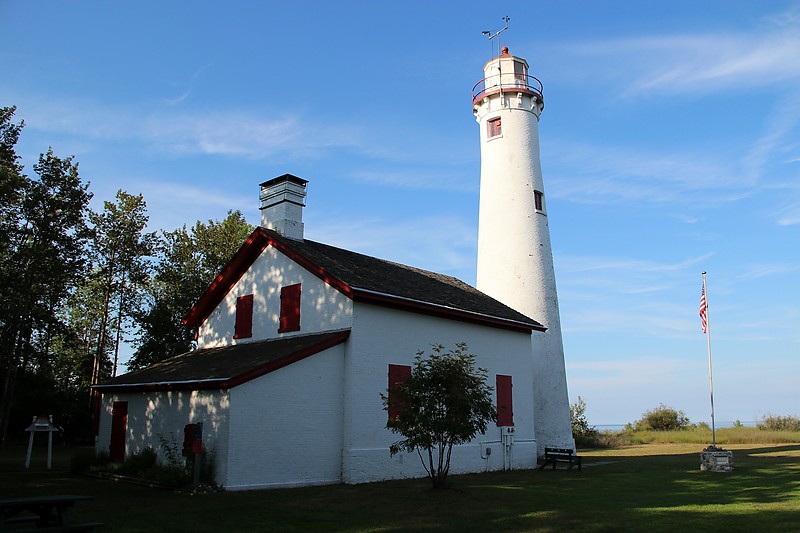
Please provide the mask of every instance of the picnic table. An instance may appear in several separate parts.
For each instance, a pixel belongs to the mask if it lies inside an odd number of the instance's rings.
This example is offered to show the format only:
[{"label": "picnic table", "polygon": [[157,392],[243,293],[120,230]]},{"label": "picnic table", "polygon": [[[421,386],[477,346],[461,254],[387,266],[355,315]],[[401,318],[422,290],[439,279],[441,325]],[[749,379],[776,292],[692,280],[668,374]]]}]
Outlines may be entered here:
[{"label": "picnic table", "polygon": [[[0,531],[11,531],[25,527],[24,531],[71,531],[75,532],[90,531],[104,524],[96,523],[71,524],[69,520],[69,509],[80,501],[93,500],[92,496],[66,495],[46,496],[6,499],[0,500]],[[28,528],[33,525],[33,529]]]}]

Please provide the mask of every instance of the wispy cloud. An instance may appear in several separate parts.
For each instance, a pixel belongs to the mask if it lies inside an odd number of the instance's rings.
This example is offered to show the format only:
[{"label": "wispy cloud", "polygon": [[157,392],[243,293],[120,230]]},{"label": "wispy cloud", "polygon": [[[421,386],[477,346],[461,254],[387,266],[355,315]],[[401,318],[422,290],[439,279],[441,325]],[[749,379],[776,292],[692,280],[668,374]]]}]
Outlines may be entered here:
[{"label": "wispy cloud", "polygon": [[217,155],[259,159],[281,154],[287,156],[309,156],[332,150],[351,149],[358,150],[362,143],[358,128],[351,124],[322,124],[301,113],[271,112],[264,110],[257,112],[228,109],[199,112],[183,111],[170,107],[115,107],[94,102],[40,98],[21,98],[18,105],[25,116],[26,128],[43,131],[50,134],[70,135],[84,140],[130,142],[135,142],[149,150],[174,155]]},{"label": "wispy cloud", "polygon": [[163,98],[162,100],[165,104],[173,106],[180,105],[189,98],[201,74],[211,66],[209,63],[194,72],[186,86],[185,90],[182,93],[175,97],[169,98]]},{"label": "wispy cloud", "polygon": [[624,258],[597,257],[585,256],[574,256],[559,258],[559,264],[566,272],[606,271],[618,273],[623,271],[626,278],[634,274],[661,274],[682,271],[702,263],[712,256],[712,252],[700,256],[689,258],[676,263],[660,263],[652,261]]},{"label": "wispy cloud", "polygon": [[615,79],[626,84],[623,95],[634,96],[650,93],[665,93],[669,94],[713,91],[722,89],[737,90],[796,81],[800,76],[800,19],[795,8],[780,15],[763,20],[749,31],[739,31],[735,33],[713,33],[633,37],[568,45],[567,50],[577,58],[613,58],[615,61],[601,62],[602,66],[611,70]]},{"label": "wispy cloud", "polygon": [[750,175],[752,180],[758,179],[763,175],[765,167],[771,159],[775,158],[776,153],[782,156],[793,149],[796,144],[797,137],[794,133],[800,121],[800,92],[785,97],[776,104],[768,117],[764,120],[763,132],[756,140],[743,159],[743,165],[746,172]]},{"label": "wispy cloud", "polygon": [[800,202],[794,202],[777,211],[777,224],[783,226],[796,225],[800,224]]},{"label": "wispy cloud", "polygon": [[779,275],[800,271],[800,263],[763,263],[747,265],[744,271],[737,276],[737,281],[747,281],[768,276]]},{"label": "wispy cloud", "polygon": [[[548,155],[548,165],[545,171],[548,181],[548,190],[554,197],[582,203],[605,203],[610,196],[620,203],[636,203],[671,204],[678,200],[682,206],[700,202],[704,205],[718,205],[740,199],[750,193],[748,189],[754,183],[742,175],[738,165],[729,159],[724,159],[722,155],[680,152],[667,153],[642,149],[569,142],[563,140],[548,143],[546,147]],[[713,194],[704,194],[702,198],[698,196],[686,196],[687,192],[703,191],[714,190]]]},{"label": "wispy cloud", "polygon": [[558,269],[559,291],[563,313],[562,322],[566,334],[610,333],[623,327],[657,338],[684,338],[694,332],[695,322],[693,313],[695,297],[699,298],[698,287],[688,281],[699,275],[700,267],[712,257],[712,252],[672,262],[663,262],[626,257],[560,255],[555,259]]}]

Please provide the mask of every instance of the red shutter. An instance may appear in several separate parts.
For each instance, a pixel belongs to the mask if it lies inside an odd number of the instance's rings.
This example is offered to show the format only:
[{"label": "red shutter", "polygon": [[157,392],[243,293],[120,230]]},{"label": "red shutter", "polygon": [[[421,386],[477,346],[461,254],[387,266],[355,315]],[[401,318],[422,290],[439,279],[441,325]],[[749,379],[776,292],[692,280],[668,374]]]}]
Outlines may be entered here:
[{"label": "red shutter", "polygon": [[411,366],[389,364],[388,381],[388,394],[389,398],[388,405],[388,416],[390,421],[396,419],[402,410],[402,406],[398,405],[395,393],[393,395],[393,388],[398,384],[403,382],[411,376]]},{"label": "red shutter", "polygon": [[127,427],[128,407],[128,402],[124,401],[116,401],[113,403],[112,414],[111,434],[109,452],[109,459],[114,462],[123,462],[125,454]]},{"label": "red shutter", "polygon": [[300,309],[301,283],[296,285],[286,286],[281,289],[281,295],[279,333],[285,332],[296,331],[300,331]]},{"label": "red shutter", "polygon": [[514,426],[513,417],[512,384],[512,377],[507,375],[496,375],[497,411],[498,415],[497,426]]},{"label": "red shutter", "polygon": [[237,298],[236,307],[235,329],[234,334],[234,339],[247,338],[252,337],[253,298],[252,294]]}]

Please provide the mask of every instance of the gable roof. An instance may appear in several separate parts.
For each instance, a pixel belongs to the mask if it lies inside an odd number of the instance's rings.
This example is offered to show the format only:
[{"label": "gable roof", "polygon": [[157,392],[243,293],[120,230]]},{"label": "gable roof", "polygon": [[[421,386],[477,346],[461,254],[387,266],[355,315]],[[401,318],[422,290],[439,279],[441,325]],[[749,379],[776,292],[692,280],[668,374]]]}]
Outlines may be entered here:
[{"label": "gable roof", "polygon": [[190,311],[184,321],[187,326],[197,327],[204,321],[267,247],[272,246],[351,299],[426,314],[520,331],[545,330],[544,326],[456,278],[388,261],[313,241],[288,239],[273,231],[258,226]]},{"label": "gable roof", "polygon": [[124,374],[92,387],[102,392],[125,391],[227,389],[241,384],[342,343],[349,337],[350,330],[340,330],[321,334],[299,335],[237,345],[203,349],[187,352],[152,365],[144,369]]}]

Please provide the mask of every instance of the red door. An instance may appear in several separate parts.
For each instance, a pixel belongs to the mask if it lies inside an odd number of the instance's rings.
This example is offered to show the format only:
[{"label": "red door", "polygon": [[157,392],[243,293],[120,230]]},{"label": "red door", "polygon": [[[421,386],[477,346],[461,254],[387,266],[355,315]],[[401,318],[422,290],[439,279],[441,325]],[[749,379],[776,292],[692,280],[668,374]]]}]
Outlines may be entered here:
[{"label": "red door", "polygon": [[128,406],[128,402],[120,401],[113,402],[112,414],[111,435],[109,453],[110,460],[114,462],[120,462],[124,460],[125,454],[125,448],[127,424]]}]

